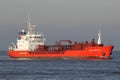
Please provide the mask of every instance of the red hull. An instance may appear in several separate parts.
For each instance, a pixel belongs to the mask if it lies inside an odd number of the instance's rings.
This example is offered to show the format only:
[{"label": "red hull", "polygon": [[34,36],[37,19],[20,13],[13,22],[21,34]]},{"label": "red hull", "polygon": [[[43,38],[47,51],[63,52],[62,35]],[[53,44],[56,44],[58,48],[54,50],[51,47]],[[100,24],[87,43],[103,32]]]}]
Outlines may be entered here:
[{"label": "red hull", "polygon": [[114,46],[105,46],[99,47],[101,46],[97,46],[95,47],[89,47],[84,50],[67,50],[63,52],[64,51],[56,52],[57,53],[53,52],[46,52],[48,51],[44,52],[46,51],[42,52],[44,51],[36,52],[32,52],[32,53],[28,51],[16,51],[8,50],[7,52],[10,57],[15,58],[46,58],[46,57],[50,58],[54,57],[58,58],[63,57],[92,57],[105,58],[109,58],[111,54],[113,47]]}]

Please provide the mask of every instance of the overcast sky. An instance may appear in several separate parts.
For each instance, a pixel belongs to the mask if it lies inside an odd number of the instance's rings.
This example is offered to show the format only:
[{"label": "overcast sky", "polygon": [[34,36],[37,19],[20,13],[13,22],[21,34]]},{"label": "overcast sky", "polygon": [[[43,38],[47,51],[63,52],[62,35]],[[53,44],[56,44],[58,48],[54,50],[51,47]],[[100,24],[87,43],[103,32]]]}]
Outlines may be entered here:
[{"label": "overcast sky", "polygon": [[10,46],[11,42],[16,41],[17,37],[17,32],[19,32],[25,25],[26,27],[27,17],[30,16],[31,22],[32,24],[36,24],[37,26],[37,31],[40,32],[44,33],[46,38],[46,44],[53,44],[56,40],[65,39],[70,39],[74,41],[84,41],[88,40],[89,41],[93,38],[95,38],[97,41],[97,35],[98,29],[101,29],[102,35],[102,39],[103,43],[108,44],[113,44],[115,45],[115,49],[119,50],[120,42],[120,0],[0,0],[0,46],[0,50],[7,50],[9,44]]}]

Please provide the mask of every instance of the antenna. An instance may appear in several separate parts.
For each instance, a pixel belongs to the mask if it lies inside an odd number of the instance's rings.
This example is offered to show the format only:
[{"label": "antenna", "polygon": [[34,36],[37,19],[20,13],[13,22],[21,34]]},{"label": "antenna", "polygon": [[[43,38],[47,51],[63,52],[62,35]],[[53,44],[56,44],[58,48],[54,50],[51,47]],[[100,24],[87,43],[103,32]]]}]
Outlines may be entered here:
[{"label": "antenna", "polygon": [[30,16],[28,16],[27,27],[28,25],[28,34],[31,34],[31,27]]},{"label": "antenna", "polygon": [[31,23],[29,14],[27,18],[29,19],[27,21],[28,29],[30,29]]},{"label": "antenna", "polygon": [[35,34],[35,29],[36,25],[32,25],[30,19],[29,15],[28,18],[28,22],[27,20],[28,26],[28,34]]}]

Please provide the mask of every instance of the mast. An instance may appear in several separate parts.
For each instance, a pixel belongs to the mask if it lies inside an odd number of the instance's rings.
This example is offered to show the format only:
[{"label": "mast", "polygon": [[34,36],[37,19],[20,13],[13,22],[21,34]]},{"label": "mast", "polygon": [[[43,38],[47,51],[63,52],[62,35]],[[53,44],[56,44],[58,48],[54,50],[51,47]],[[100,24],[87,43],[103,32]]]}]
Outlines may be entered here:
[{"label": "mast", "polygon": [[31,24],[29,16],[28,19],[28,24],[27,22],[28,30],[28,34],[32,33],[30,32],[31,28]]},{"label": "mast", "polygon": [[98,36],[98,40],[97,44],[100,45],[102,44],[101,35],[101,31],[99,29]]},{"label": "mast", "polygon": [[28,18],[28,34],[35,34],[35,29],[36,25],[31,25],[30,18]]}]

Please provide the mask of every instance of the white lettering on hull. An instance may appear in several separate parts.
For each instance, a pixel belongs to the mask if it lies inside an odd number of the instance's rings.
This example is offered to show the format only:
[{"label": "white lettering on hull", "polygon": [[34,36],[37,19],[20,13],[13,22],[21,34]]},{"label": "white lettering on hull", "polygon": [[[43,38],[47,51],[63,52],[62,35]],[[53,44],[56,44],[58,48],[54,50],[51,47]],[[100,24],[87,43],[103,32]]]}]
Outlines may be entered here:
[{"label": "white lettering on hull", "polygon": [[21,52],[18,54],[27,54],[27,52]]}]

